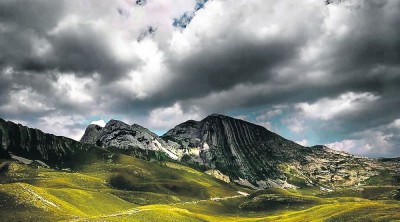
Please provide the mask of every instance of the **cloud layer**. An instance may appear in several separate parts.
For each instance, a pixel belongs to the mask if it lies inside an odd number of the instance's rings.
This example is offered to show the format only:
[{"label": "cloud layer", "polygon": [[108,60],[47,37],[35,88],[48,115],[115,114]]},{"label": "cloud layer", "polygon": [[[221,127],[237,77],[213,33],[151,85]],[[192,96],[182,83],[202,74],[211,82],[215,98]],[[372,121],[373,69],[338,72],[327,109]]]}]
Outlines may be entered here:
[{"label": "cloud layer", "polygon": [[335,148],[362,155],[381,156],[400,156],[398,126],[400,103],[397,91],[400,87],[400,5],[397,0],[293,1],[253,0],[217,0],[211,1],[197,0],[146,0],[92,1],[42,0],[25,2],[20,0],[0,0],[0,117],[37,127],[52,133],[79,138],[86,125],[94,121],[116,118],[132,123],[138,122],[160,133],[187,119],[200,119],[208,114],[217,112],[237,116],[264,126],[304,145],[327,144]]}]

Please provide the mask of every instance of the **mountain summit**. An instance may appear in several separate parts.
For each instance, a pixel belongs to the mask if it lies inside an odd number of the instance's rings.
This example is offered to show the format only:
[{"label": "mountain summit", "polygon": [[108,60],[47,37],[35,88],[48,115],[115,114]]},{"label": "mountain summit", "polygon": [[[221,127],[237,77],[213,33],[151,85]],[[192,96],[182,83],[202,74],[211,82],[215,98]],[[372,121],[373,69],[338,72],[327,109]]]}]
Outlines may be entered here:
[{"label": "mountain summit", "polygon": [[274,186],[284,187],[293,184],[299,185],[328,184],[354,184],[374,174],[374,172],[365,170],[365,166],[375,165],[375,160],[358,157],[341,152],[335,151],[323,146],[305,147],[284,138],[270,131],[263,127],[249,122],[218,114],[213,114],[200,121],[190,120],[178,125],[162,136],[163,140],[176,142],[185,155],[181,161],[205,166],[212,169],[216,169],[230,177],[233,181],[247,186],[263,188]]},{"label": "mountain summit", "polygon": [[284,138],[272,132],[261,126],[242,120],[219,114],[212,114],[200,121],[189,120],[176,126],[160,137],[149,130],[137,124],[129,125],[117,120],[110,120],[104,128],[93,124],[88,126],[81,142],[104,147],[115,147],[122,151],[127,151],[131,155],[146,159],[146,155],[153,151],[163,153],[175,160],[194,166],[196,165],[209,171],[214,175],[227,178],[231,181],[253,188],[280,187],[311,186],[317,184],[325,186],[348,185],[354,185],[377,173],[373,170],[378,165],[377,160],[355,156],[342,152],[335,151],[323,146],[305,147]]},{"label": "mountain summit", "polygon": [[170,158],[175,159],[179,159],[179,154],[176,148],[177,144],[171,142],[169,143],[166,142],[157,135],[146,128],[141,126],[137,124],[129,125],[123,122],[116,120],[111,120],[103,127],[92,124],[88,126],[83,136],[80,141],[84,143],[96,145],[100,147],[116,147],[120,149],[127,150],[138,150],[136,149],[147,150],[160,151],[166,153]]},{"label": "mountain summit", "polygon": [[189,156],[191,161],[204,165],[208,167],[217,169],[236,179],[244,178],[254,182],[268,178],[281,179],[282,174],[279,171],[279,164],[285,162],[290,162],[294,163],[307,162],[306,154],[310,153],[310,149],[303,147],[272,132],[261,126],[257,125],[241,120],[218,114],[213,114],[200,121],[195,121],[191,120],[178,125],[166,133],[162,138],[177,142],[180,146]]}]

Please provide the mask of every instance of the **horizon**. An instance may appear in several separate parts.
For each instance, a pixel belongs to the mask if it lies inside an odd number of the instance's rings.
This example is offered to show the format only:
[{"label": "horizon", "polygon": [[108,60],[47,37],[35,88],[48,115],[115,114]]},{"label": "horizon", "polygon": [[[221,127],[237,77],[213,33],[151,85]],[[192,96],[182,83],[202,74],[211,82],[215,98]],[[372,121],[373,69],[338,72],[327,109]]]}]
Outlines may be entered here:
[{"label": "horizon", "polygon": [[400,2],[395,0],[367,1],[358,0],[276,1],[166,0],[162,1],[150,0],[87,1],[47,0],[40,1],[2,0],[0,6],[0,118],[57,135],[79,140],[89,123],[104,124],[114,118],[126,123],[142,125],[159,135],[187,120],[200,120],[212,113],[218,113],[256,124],[304,146],[325,145],[333,149],[361,156],[376,157],[399,157],[400,153],[400,99],[397,92],[400,87],[400,16],[398,12]]},{"label": "horizon", "polygon": [[[96,125],[102,127],[100,128],[104,128],[108,122],[112,121],[112,120],[121,122],[127,124],[131,126],[138,123],[127,123],[117,119],[111,119],[108,121],[103,123],[99,123],[99,121],[94,121],[92,122],[87,126],[92,125]],[[227,116],[226,115],[213,113],[207,116],[218,115],[220,115],[239,120],[244,121],[248,123],[257,125],[262,127],[268,130],[270,130],[261,125],[244,120],[233,117]],[[387,157],[379,156],[372,157],[364,156],[359,155],[359,157],[376,158],[376,159],[385,158],[400,158],[400,156]],[[325,146],[331,149],[333,149],[331,147],[327,146],[324,144],[315,144],[311,145],[301,145],[307,147],[312,148],[315,146]],[[170,130],[169,128],[167,131],[157,133],[155,130],[154,133],[158,136],[162,136]],[[183,122],[182,123],[184,123],[188,121],[194,121],[199,122],[202,120],[194,120],[190,119]],[[66,138],[72,139],[79,142],[83,135],[80,138],[76,139],[68,137]],[[343,151],[339,150],[337,150],[337,151],[346,153],[357,156],[357,155]],[[29,126],[21,124],[22,125],[27,127],[30,128]],[[56,136],[60,136],[61,135],[53,134]],[[286,140],[288,138],[282,137]],[[142,127],[147,128],[146,126],[142,126]],[[206,117],[202,119],[203,121]],[[172,130],[175,126],[171,128]],[[6,120],[4,121],[8,121],[10,120]],[[149,130],[152,132],[154,131]],[[280,136],[282,135],[277,134]],[[19,124],[21,123],[16,123]],[[43,132],[46,133],[48,132]],[[294,142],[296,141],[291,141]]]}]

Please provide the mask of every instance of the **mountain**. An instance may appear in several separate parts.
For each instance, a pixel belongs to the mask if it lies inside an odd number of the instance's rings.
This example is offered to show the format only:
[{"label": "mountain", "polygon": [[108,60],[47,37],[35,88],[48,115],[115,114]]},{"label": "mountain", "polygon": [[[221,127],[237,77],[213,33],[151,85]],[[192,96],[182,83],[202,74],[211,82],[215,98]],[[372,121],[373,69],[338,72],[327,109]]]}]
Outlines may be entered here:
[{"label": "mountain", "polygon": [[[223,220],[244,221],[353,221],[395,221],[400,219],[400,163],[399,159],[371,159],[358,157],[321,146],[303,147],[257,125],[225,116],[212,115],[201,121],[189,121],[179,125],[161,137],[138,125],[128,125],[112,119],[104,128],[93,125],[89,125],[81,142],[57,136],[0,119],[0,221],[219,221]],[[178,161],[156,157],[167,147],[179,154]],[[275,187],[273,189],[255,190],[228,182],[230,177],[238,183],[253,188]],[[197,170],[187,165],[198,164],[207,170]],[[294,188],[294,184],[300,189],[280,189],[276,187]]]},{"label": "mountain", "polygon": [[218,170],[230,177],[235,182],[255,188],[262,188],[278,186],[282,187],[299,186],[311,186],[318,184],[330,187],[334,185],[352,185],[357,184],[366,179],[377,174],[380,166],[377,160],[359,157],[341,152],[335,151],[323,146],[305,147],[286,139],[260,126],[241,120],[218,114],[213,114],[200,121],[190,120],[178,125],[162,136],[163,140],[177,142],[184,155],[180,161],[203,165],[209,168]]},{"label": "mountain", "polygon": [[139,150],[147,150],[158,151],[162,152],[166,154],[171,158],[176,160],[182,155],[177,148],[178,144],[171,142],[166,142],[157,135],[146,128],[136,124],[130,125],[117,120],[111,120],[103,127],[98,126],[92,124],[88,126],[80,142],[88,144],[96,145],[100,147],[115,147],[126,151]]},{"label": "mountain", "polygon": [[103,127],[92,125],[88,126],[80,142],[64,137],[57,136],[0,119],[0,159],[14,159],[24,162],[34,163],[59,168],[76,168],[88,161],[95,161],[99,159],[108,159],[116,154],[123,154],[146,160],[158,161],[171,160],[179,161],[189,166],[194,166],[215,177],[228,181],[232,181],[254,189],[272,187],[323,187],[329,189],[340,186],[353,186],[383,175],[394,181],[400,180],[399,161],[395,159],[373,159],[351,155],[343,152],[335,151],[323,146],[305,147],[284,138],[260,126],[241,120],[217,114],[213,114],[200,121],[190,120],[178,125],[160,137],[149,130],[136,124],[129,125],[117,120],[111,120]]},{"label": "mountain", "polygon": [[253,182],[263,180],[267,178],[279,179],[283,179],[279,171],[279,163],[286,162],[306,162],[305,154],[310,153],[310,149],[303,147],[276,134],[269,131],[263,127],[248,122],[217,114],[213,114],[198,122],[191,120],[183,123],[168,131],[162,138],[174,141],[181,145],[181,149],[191,157],[191,161],[193,161],[211,168],[215,168],[235,179],[243,178]]},{"label": "mountain", "polygon": [[[394,221],[400,220],[400,158],[373,159],[358,157],[321,146],[303,147],[261,127],[244,121],[221,115],[212,115],[201,121],[189,121],[179,125],[161,137],[138,125],[128,125],[112,119],[104,128],[93,125],[89,126],[81,142],[57,136],[0,119],[0,221],[219,221],[223,220],[242,221]],[[167,157],[164,148],[179,154],[176,162]],[[238,183],[256,189],[250,189],[230,182],[232,178]],[[192,168],[187,165],[198,164],[201,168]],[[279,189],[296,187],[300,189]],[[256,190],[268,187],[273,189]]]},{"label": "mountain", "polygon": [[84,144],[68,138],[45,133],[37,129],[29,128],[20,124],[16,124],[10,121],[6,121],[0,118],[0,159],[7,159],[12,158],[27,163],[37,162],[37,164],[46,165],[53,167],[66,168],[74,167],[94,157],[105,155],[107,155],[108,151],[89,144]]}]

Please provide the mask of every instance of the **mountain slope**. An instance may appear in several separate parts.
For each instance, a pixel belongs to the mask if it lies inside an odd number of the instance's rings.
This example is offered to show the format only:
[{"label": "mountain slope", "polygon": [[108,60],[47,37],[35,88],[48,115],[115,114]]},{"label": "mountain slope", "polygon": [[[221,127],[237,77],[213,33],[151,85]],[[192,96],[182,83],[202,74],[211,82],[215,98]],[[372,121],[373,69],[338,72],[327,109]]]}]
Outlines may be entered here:
[{"label": "mountain slope", "polygon": [[[174,139],[181,142],[181,152],[187,152],[182,161],[195,161],[211,167],[218,167],[217,161],[225,161],[226,156],[220,156],[214,160],[214,166],[208,163],[208,159],[195,154],[216,149],[215,153],[237,151],[231,155],[243,155],[241,163],[250,165],[243,167],[239,173],[229,171],[223,172],[234,178],[241,173],[255,173],[246,169],[256,170],[257,164],[251,165],[252,160],[266,149],[273,151],[275,159],[265,156],[259,158],[268,158],[271,165],[276,163],[277,168],[267,168],[278,175],[276,180],[267,170],[257,169],[265,173],[251,185],[251,178],[236,181],[252,187],[261,187],[283,185],[288,182],[299,186],[301,189],[276,189],[252,190],[211,177],[208,173],[196,170],[175,161],[146,161],[128,155],[140,154],[143,159],[158,160],[151,157],[156,151],[132,147],[125,137],[133,134],[133,129],[146,130],[132,126],[126,127],[126,132],[119,127],[99,141],[127,148],[104,148],[82,143],[63,137],[59,137],[10,122],[0,121],[0,221],[183,221],[344,221],[388,221],[399,220],[400,176],[400,159],[369,159],[331,150],[323,146],[301,147],[255,125],[228,117],[212,115],[201,123],[193,121],[186,122],[175,134],[183,135]],[[86,138],[93,142],[102,129],[92,125]],[[236,141],[250,140],[254,136],[257,144],[261,144],[262,148],[253,148],[251,141],[235,145]],[[38,164],[24,164],[23,157]],[[46,162],[51,167],[43,167],[40,162]],[[233,160],[228,158],[228,164],[236,164]],[[59,169],[71,166],[71,170]],[[20,161],[11,161],[11,157]],[[146,140],[139,139],[147,145]],[[257,153],[249,155],[249,151]],[[289,148],[293,153],[287,153]]]},{"label": "mountain slope", "polygon": [[108,151],[89,144],[84,144],[68,138],[44,133],[40,130],[31,128],[0,119],[0,159],[6,159],[10,158],[19,159],[20,161],[31,162],[35,159],[39,164],[44,163],[50,166],[61,167],[73,167],[80,164],[85,161],[94,158],[100,157],[107,154]]},{"label": "mountain slope", "polygon": [[95,125],[89,125],[80,141],[84,143],[96,145],[100,147],[116,147],[123,150],[138,150],[136,149],[146,150],[161,151],[167,154],[170,158],[174,159],[178,159],[181,154],[177,151],[176,146],[177,148],[178,144],[172,142],[168,143],[149,130],[137,124],[129,125],[120,121],[116,120],[111,120],[104,126],[106,127],[102,127]]},{"label": "mountain slope", "polygon": [[289,186],[293,184],[297,186],[312,186],[316,184],[332,187],[334,185],[355,185],[378,173],[382,169],[382,165],[376,160],[358,157],[341,152],[335,151],[323,146],[305,147],[288,140],[260,126],[241,120],[217,114],[213,114],[200,121],[189,120],[168,131],[162,138],[168,141],[173,141],[179,144],[182,151],[186,154],[181,161],[200,164],[218,170],[227,175],[234,181],[254,188],[259,187]]},{"label": "mountain slope", "polygon": [[303,162],[307,161],[303,153],[310,153],[310,150],[269,131],[263,127],[240,120],[220,115],[215,114],[209,116],[200,122],[192,121],[188,121],[175,127],[164,135],[163,138],[172,140],[178,142],[187,153],[193,154],[194,160],[211,168],[216,168],[232,177],[236,179],[243,178],[253,181],[262,180],[266,178],[271,178],[276,179],[281,177],[278,167],[278,164],[282,162]]}]

